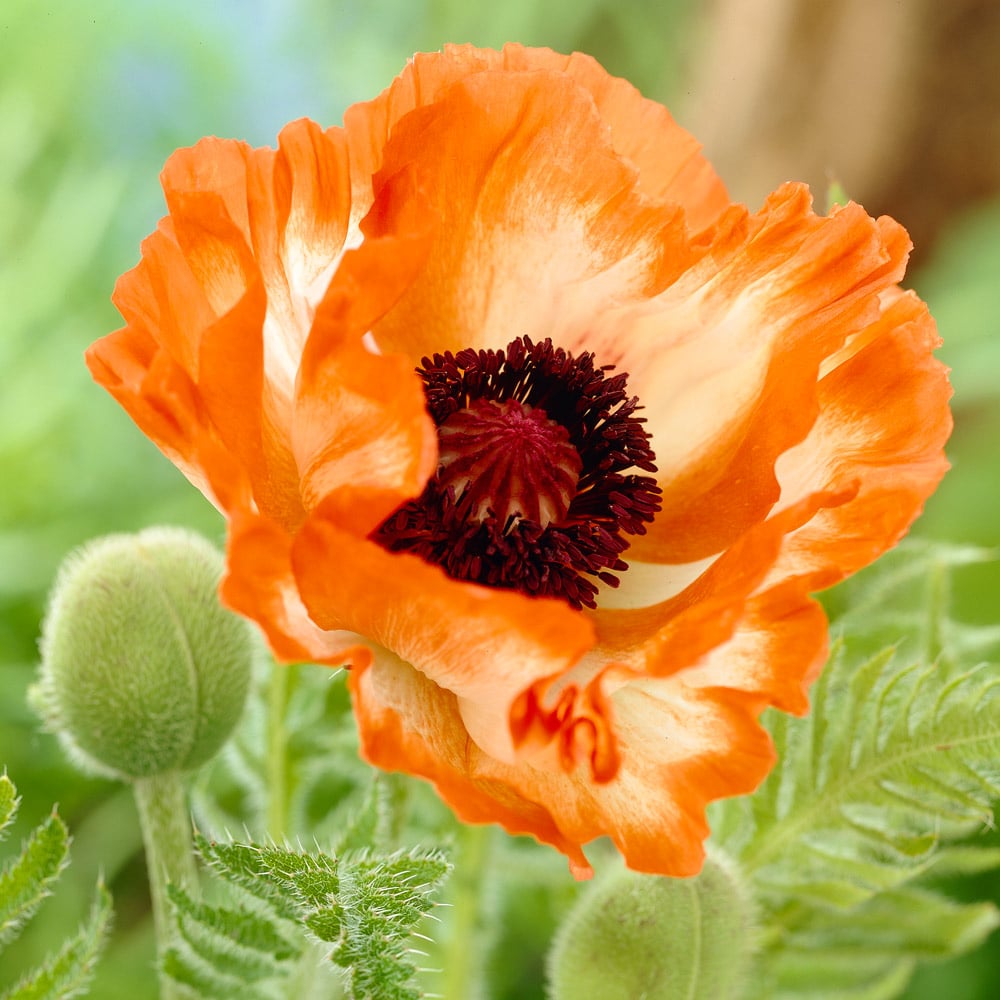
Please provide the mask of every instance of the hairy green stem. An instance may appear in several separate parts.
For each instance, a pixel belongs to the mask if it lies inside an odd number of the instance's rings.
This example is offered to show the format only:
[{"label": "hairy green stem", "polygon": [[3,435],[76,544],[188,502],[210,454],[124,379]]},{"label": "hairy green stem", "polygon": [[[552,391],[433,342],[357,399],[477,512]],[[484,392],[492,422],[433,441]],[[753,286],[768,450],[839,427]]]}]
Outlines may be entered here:
[{"label": "hairy green stem", "polygon": [[493,830],[487,826],[464,825],[458,839],[454,871],[451,877],[450,901],[452,908],[450,916],[450,931],[445,959],[443,996],[447,998],[465,998],[472,1000],[481,995],[482,955],[477,930],[483,899],[483,879],[489,867],[489,851]]},{"label": "hairy green stem", "polygon": [[[197,873],[192,847],[191,823],[184,788],[179,771],[166,772],[132,782],[143,837],[160,966],[175,932],[166,892],[167,883],[172,883],[184,887],[190,892],[196,891]],[[160,971],[160,1000],[173,1000],[180,995],[173,981]]]}]

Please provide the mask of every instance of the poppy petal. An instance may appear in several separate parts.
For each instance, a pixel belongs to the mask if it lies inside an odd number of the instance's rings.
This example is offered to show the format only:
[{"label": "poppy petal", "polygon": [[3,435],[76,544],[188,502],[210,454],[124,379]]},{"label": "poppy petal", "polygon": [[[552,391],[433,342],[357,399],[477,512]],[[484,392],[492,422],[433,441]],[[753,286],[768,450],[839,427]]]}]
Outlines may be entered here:
[{"label": "poppy petal", "polygon": [[[617,304],[663,288],[706,250],[690,241],[680,207],[653,204],[638,193],[636,168],[616,154],[590,97],[571,80],[547,73],[514,74],[499,93],[490,74],[475,75],[452,84],[434,104],[412,110],[396,126],[383,152],[381,172],[375,178],[376,200],[399,171],[413,171],[415,182],[440,219],[437,237],[421,278],[373,331],[381,350],[405,352],[415,362],[442,350],[503,347],[517,334],[571,345],[576,335]],[[384,199],[383,225],[393,228],[396,214],[409,210],[405,202]]]},{"label": "poppy petal", "polygon": [[[323,629],[348,631],[366,636],[372,643],[389,650],[458,698],[480,740],[499,756],[511,758],[516,754],[509,721],[514,700],[532,685],[564,673],[594,641],[588,621],[556,599],[532,600],[519,594],[455,581],[417,557],[390,553],[359,532],[370,524],[371,510],[382,511],[387,503],[372,490],[346,487],[329,496],[310,516],[295,539],[292,559],[299,590],[313,620]],[[342,563],[345,572],[329,572],[333,561]]]},{"label": "poppy petal", "polygon": [[359,204],[371,197],[369,180],[383,168],[383,151],[397,123],[414,109],[434,104],[451,85],[479,73],[502,72],[508,80],[513,73],[548,71],[571,81],[586,92],[610,132],[615,151],[638,168],[642,193],[658,200],[683,206],[692,229],[699,231],[719,216],[729,203],[725,187],[701,151],[701,145],[672,119],[665,107],[643,97],[629,82],[609,75],[593,58],[578,52],[567,56],[542,48],[528,48],[511,42],[498,52],[467,45],[446,45],[441,53],[417,54],[387,90],[374,100],[352,106],[345,115],[345,127],[349,135]]},{"label": "poppy petal", "polygon": [[612,779],[597,784],[583,773],[545,765],[545,759],[508,764],[483,751],[468,735],[454,694],[438,688],[431,680],[391,654],[376,656],[368,667],[350,672],[349,683],[358,719],[364,757],[382,768],[417,774],[430,780],[461,818],[470,822],[500,822],[510,833],[529,833],[565,852],[577,877],[589,877],[592,871],[580,847],[599,836],[611,836],[632,869],[684,876],[698,872],[705,854],[701,844],[707,832],[703,806],[714,798],[753,790],[774,762],[770,739],[755,720],[759,707],[754,698],[727,690],[688,687],[677,680],[655,680],[626,684],[611,696],[622,763]]},{"label": "poppy petal", "polygon": [[828,369],[818,383],[819,416],[808,437],[780,457],[777,468],[782,484],[782,504],[795,502],[801,492],[854,480],[860,484],[855,499],[842,506],[821,511],[790,536],[771,574],[772,581],[791,576],[824,577],[823,587],[863,567],[900,540],[949,467],[942,450],[953,426],[948,404],[951,392],[946,369],[931,353],[940,341],[927,308],[915,295],[894,289],[884,295],[882,316],[828,362]]}]

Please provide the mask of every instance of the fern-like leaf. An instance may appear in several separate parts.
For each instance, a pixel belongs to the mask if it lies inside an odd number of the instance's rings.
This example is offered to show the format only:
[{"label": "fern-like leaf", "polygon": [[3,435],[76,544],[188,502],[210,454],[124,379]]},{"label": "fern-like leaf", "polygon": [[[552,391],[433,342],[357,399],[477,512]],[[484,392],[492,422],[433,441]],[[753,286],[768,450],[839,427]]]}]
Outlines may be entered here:
[{"label": "fern-like leaf", "polygon": [[954,842],[993,825],[993,805],[1000,797],[1000,666],[972,658],[993,648],[994,637],[947,619],[947,593],[951,567],[982,557],[981,553],[925,545],[908,548],[856,585],[836,628],[839,634],[830,663],[813,690],[813,712],[802,720],[771,712],[764,717],[778,750],[779,764],[755,796],[719,804],[713,811],[714,837],[752,878],[767,929],[761,963],[761,996],[853,1000],[897,997],[918,959],[956,955],[980,943],[1000,922],[992,904],[959,905],[923,888],[931,875],[988,870],[1000,861],[998,851]]},{"label": "fern-like leaf", "polygon": [[[1000,717],[996,697],[1000,692],[1000,669],[984,666],[968,670],[949,670],[947,665],[898,664],[891,652],[854,665],[847,649],[841,645],[816,692],[814,713],[807,719],[772,718],[771,725],[783,764],[752,802],[751,830],[768,832],[743,853],[744,864],[756,872],[759,884],[794,893],[796,885],[814,895],[821,877],[818,896],[833,904],[858,905],[873,894],[906,880],[928,867],[942,839],[955,839],[990,825],[992,804],[1000,795]],[[795,854],[795,864],[789,864],[789,850]]]},{"label": "fern-like leaf", "polygon": [[[197,903],[180,887],[172,885],[168,887],[168,896],[173,904],[178,920],[179,929],[195,950],[214,954],[218,943],[233,947],[237,966],[242,967],[248,964],[258,966],[260,971],[266,974],[274,968],[274,963],[296,956],[300,950],[283,935],[275,930],[274,923],[244,908],[230,909]],[[270,962],[260,960],[261,955],[271,956]]]},{"label": "fern-like leaf", "polygon": [[[270,949],[275,960],[291,959],[294,948],[278,924],[292,920],[315,940],[329,946],[329,958],[344,971],[345,990],[350,1000],[415,1000],[421,995],[413,983],[416,970],[408,955],[417,950],[409,944],[418,924],[434,906],[432,896],[450,870],[450,865],[439,852],[398,852],[384,856],[354,854],[339,858],[267,845],[211,842],[199,837],[197,847],[205,862],[224,882],[253,895],[268,913],[267,917],[196,905],[182,893],[174,892],[175,907],[185,944],[176,949],[167,967],[172,976],[200,989],[205,996],[229,997],[226,988],[240,973],[236,950],[253,947],[258,954],[256,968],[245,980],[283,970],[259,961],[262,943],[287,945],[288,953]],[[374,803],[362,811],[361,827],[373,822],[378,809]],[[250,933],[241,939],[236,926],[239,919]]]},{"label": "fern-like leaf", "polygon": [[[54,809],[50,816],[33,831],[19,853],[8,861],[0,874],[0,950],[15,938],[51,891],[51,887],[68,863],[70,838],[65,825]],[[0,994],[0,1000],[60,1000],[84,994],[93,974],[94,966],[106,939],[112,916],[111,896],[100,882],[89,917],[77,933],[40,967],[25,974],[18,983]],[[16,816],[19,800],[14,783],[4,773],[0,778],[0,839]]]},{"label": "fern-like leaf", "polygon": [[54,811],[32,834],[18,856],[7,863],[0,874],[0,949],[14,939],[51,891],[51,886],[59,876],[68,861],[69,833],[62,821]]},{"label": "fern-like leaf", "polygon": [[[432,907],[431,896],[448,874],[450,867],[441,855],[411,852],[388,857],[367,859],[342,868],[340,897],[335,904],[318,908],[306,921],[321,940],[336,942],[331,956],[347,973],[348,994],[351,1000],[416,1000],[421,995],[411,984],[415,969],[407,957],[407,942],[416,926]],[[318,926],[321,921],[338,930],[336,936],[321,933]]]},{"label": "fern-like leaf", "polygon": [[89,917],[76,935],[71,939],[39,969],[25,976],[15,987],[3,994],[3,1000],[65,1000],[85,993],[93,975],[95,965],[105,943],[112,919],[112,905],[111,896],[103,884],[99,884]]},{"label": "fern-like leaf", "polygon": [[294,900],[289,898],[280,885],[268,878],[268,859],[264,853],[267,849],[251,844],[213,842],[196,834],[195,843],[197,852],[212,871],[224,881],[255,897],[264,904],[278,917],[292,921],[298,920],[299,911]]}]

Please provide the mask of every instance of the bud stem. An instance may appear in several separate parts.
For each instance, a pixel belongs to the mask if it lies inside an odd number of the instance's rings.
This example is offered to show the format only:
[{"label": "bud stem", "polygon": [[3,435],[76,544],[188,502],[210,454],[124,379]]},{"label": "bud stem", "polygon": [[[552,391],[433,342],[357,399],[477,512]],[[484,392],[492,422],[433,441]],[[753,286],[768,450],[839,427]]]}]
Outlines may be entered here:
[{"label": "bud stem", "polygon": [[161,1000],[174,1000],[181,995],[173,980],[162,971],[163,959],[175,932],[166,892],[167,883],[179,885],[191,892],[197,892],[197,871],[192,848],[191,821],[180,773],[174,770],[136,780],[132,783],[143,836],[157,942]]}]

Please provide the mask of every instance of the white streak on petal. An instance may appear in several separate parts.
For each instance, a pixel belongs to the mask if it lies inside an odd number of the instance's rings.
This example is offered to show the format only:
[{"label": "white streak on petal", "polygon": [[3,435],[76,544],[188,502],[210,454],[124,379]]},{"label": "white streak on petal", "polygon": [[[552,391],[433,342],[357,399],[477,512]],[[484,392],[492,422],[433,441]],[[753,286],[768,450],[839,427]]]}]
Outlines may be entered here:
[{"label": "white streak on petal", "polygon": [[618,610],[645,607],[666,601],[680,593],[699,578],[717,559],[717,555],[694,562],[682,564],[658,564],[629,561],[629,568],[620,575],[621,584],[617,589],[601,584],[597,598],[598,608]]}]

